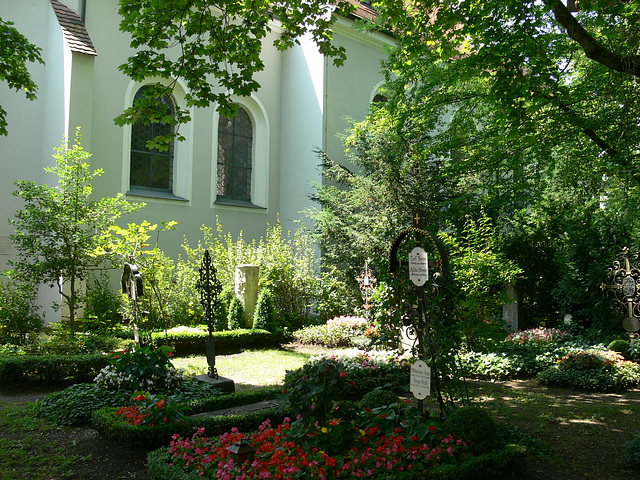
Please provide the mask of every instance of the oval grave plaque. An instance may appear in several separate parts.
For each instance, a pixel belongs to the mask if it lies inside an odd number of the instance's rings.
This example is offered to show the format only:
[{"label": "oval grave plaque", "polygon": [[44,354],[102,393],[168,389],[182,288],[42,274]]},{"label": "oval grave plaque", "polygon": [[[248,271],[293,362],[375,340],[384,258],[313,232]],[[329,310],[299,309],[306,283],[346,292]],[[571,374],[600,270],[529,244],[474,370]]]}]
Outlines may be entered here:
[{"label": "oval grave plaque", "polygon": [[423,286],[427,281],[429,277],[428,264],[428,254],[422,247],[414,247],[409,256],[409,276],[411,281],[417,286]]},{"label": "oval grave plaque", "polygon": [[637,287],[636,288],[636,283],[635,279],[631,276],[625,276],[622,281],[622,290],[623,294],[627,297],[631,297],[635,296]]}]

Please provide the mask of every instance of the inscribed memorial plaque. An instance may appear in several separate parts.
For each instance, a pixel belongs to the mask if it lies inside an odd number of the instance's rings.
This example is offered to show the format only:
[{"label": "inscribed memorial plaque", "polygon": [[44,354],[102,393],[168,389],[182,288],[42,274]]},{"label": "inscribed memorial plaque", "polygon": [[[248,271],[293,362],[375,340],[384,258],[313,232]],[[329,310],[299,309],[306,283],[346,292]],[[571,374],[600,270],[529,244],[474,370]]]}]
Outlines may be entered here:
[{"label": "inscribed memorial plaque", "polygon": [[418,400],[422,400],[430,395],[431,373],[430,367],[422,360],[418,360],[411,366],[410,381],[410,390]]},{"label": "inscribed memorial plaque", "polygon": [[422,247],[414,247],[409,256],[409,272],[410,280],[417,286],[423,286],[429,278],[428,261],[428,254]]}]

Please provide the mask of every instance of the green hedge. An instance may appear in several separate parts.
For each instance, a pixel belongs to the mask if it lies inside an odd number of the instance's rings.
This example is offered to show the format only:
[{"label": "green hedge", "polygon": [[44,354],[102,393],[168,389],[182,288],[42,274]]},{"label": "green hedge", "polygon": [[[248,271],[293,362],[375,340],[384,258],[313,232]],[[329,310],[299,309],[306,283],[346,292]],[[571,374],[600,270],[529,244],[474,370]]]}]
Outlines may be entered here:
[{"label": "green hedge", "polygon": [[[507,445],[505,448],[486,454],[475,457],[468,457],[461,465],[442,465],[434,467],[422,480],[492,480],[506,478],[511,474],[518,471],[524,463],[526,454],[526,448],[519,445]],[[169,458],[166,446],[148,453],[148,464],[151,480],[194,480],[202,477],[169,466]],[[409,472],[394,472],[392,473],[382,473],[371,478],[378,480],[416,480],[415,473]]]},{"label": "green hedge", "polygon": [[76,383],[91,382],[101,369],[108,365],[108,358],[100,354],[92,355],[23,355],[19,356],[9,355],[0,355],[0,383],[9,383],[27,380],[48,383],[56,383],[67,382]]},{"label": "green hedge", "polygon": [[[277,347],[291,339],[282,333],[271,333],[265,330],[253,329],[239,329],[235,330],[214,332],[212,333],[216,347],[216,352],[244,348]],[[178,356],[197,355],[204,355],[206,352],[206,339],[209,335],[207,331],[203,331],[199,333],[189,332],[173,332],[169,331],[168,333],[162,332],[156,332],[152,334],[153,340],[160,344],[167,344],[175,348],[174,354]]]},{"label": "green hedge", "polygon": [[[92,416],[93,427],[103,436],[124,444],[131,448],[144,448],[149,449],[168,444],[175,433],[179,434],[183,437],[191,437],[199,428],[204,427],[205,431],[208,436],[218,435],[228,431],[235,427],[245,431],[256,430],[266,419],[270,419],[273,424],[281,423],[283,416],[277,412],[277,407],[248,413],[224,416],[206,417],[188,417],[173,423],[155,426],[143,425],[135,426],[128,423],[123,419],[115,415],[116,408],[104,408],[94,412]],[[254,391],[242,392],[215,397],[207,401],[199,402],[190,405],[190,413],[199,413],[232,407],[241,406],[275,398],[275,388],[266,388]]]}]

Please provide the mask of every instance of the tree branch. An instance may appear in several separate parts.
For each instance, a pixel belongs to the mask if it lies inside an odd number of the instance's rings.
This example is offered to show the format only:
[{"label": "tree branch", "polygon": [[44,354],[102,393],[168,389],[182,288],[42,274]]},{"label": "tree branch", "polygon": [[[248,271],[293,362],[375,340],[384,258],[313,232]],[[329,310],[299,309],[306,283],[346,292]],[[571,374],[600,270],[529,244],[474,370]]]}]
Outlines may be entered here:
[{"label": "tree branch", "polygon": [[584,28],[575,18],[567,7],[559,0],[543,0],[546,5],[550,7],[558,23],[566,29],[569,36],[581,46],[587,57],[615,71],[636,76],[640,76],[640,55],[620,55],[609,50],[602,45],[588,32]]}]

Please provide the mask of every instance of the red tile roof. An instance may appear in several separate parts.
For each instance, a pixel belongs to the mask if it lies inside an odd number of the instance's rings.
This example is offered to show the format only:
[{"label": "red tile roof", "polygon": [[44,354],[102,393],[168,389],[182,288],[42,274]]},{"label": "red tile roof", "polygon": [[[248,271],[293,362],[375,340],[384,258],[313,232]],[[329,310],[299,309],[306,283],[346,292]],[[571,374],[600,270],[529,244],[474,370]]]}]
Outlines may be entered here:
[{"label": "red tile roof", "polygon": [[78,14],[57,0],[50,0],[55,13],[62,30],[65,39],[72,51],[90,55],[96,56],[97,52],[92,42],[82,19]]}]

